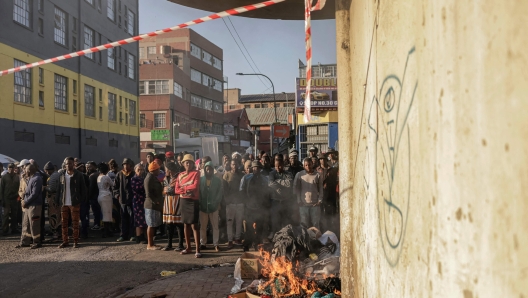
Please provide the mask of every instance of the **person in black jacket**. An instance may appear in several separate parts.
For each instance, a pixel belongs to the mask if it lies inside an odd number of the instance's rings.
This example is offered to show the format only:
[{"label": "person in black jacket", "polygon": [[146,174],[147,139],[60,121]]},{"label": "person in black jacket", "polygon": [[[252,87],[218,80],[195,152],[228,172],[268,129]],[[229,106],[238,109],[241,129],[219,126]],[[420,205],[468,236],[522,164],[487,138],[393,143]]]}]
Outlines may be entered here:
[{"label": "person in black jacket", "polygon": [[62,204],[61,212],[62,220],[62,238],[63,242],[58,248],[64,248],[69,246],[68,229],[68,223],[70,216],[72,220],[74,244],[73,247],[78,249],[79,233],[80,207],[82,202],[87,201],[87,189],[84,178],[82,173],[74,169],[74,157],[67,157],[64,162],[66,169],[60,173],[59,182],[59,190],[58,197]]},{"label": "person in black jacket", "polygon": [[[89,211],[90,207],[89,202],[89,196],[86,201],[81,203],[80,216],[81,224],[81,228],[80,235],[81,239],[87,239],[88,237],[89,219]],[[86,173],[86,167],[84,163],[82,162],[78,162],[76,169],[83,174],[84,181],[87,188],[87,192],[89,189],[90,181],[88,176]]]},{"label": "person in black jacket", "polygon": [[97,169],[97,165],[94,161],[90,161],[86,163],[87,169],[87,173],[89,177],[88,194],[88,199],[90,207],[91,207],[94,219],[94,224],[91,230],[99,230],[101,229],[100,225],[101,221],[101,208],[98,202],[99,189],[98,187],[97,180],[100,173]]},{"label": "person in black jacket", "polygon": [[121,208],[120,207],[121,223],[121,233],[120,238],[116,241],[121,242],[130,239],[130,241],[136,241],[136,236],[129,237],[131,234],[134,235],[134,228],[133,205],[132,207],[133,199],[133,193],[131,181],[135,174],[133,170],[134,166],[134,162],[130,158],[125,158],[122,164],[123,168],[124,169],[117,174],[114,184],[114,190],[115,196],[119,201]]}]

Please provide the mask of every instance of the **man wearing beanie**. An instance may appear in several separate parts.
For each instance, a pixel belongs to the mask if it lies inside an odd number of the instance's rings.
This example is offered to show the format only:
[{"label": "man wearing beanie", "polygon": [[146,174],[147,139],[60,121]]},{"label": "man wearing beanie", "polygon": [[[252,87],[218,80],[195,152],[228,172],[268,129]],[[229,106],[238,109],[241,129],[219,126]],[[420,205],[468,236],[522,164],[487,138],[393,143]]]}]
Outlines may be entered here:
[{"label": "man wearing beanie", "polygon": [[134,164],[132,160],[126,157],[122,162],[123,170],[117,174],[114,184],[114,190],[115,196],[119,201],[121,208],[120,207],[121,215],[121,233],[120,237],[117,241],[119,242],[128,240],[132,241],[136,241],[136,237],[130,234],[134,235],[133,228],[134,226],[132,201],[133,203],[133,193],[131,185],[131,181],[135,174],[133,170]]}]

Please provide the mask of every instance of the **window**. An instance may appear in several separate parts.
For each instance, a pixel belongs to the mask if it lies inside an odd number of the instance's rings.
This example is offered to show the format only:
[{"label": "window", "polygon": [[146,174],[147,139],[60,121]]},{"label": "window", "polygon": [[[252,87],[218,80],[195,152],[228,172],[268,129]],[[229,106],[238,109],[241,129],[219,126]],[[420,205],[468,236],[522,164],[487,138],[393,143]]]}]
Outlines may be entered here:
[{"label": "window", "polygon": [[93,5],[93,0],[85,0],[86,2],[92,5]]},{"label": "window", "polygon": [[142,59],[146,58],[145,53],[145,49],[144,47],[140,47],[139,50],[139,58]]},{"label": "window", "polygon": [[203,99],[203,101],[204,109],[208,110],[212,110],[213,106],[212,100],[208,99]]},{"label": "window", "polygon": [[15,131],[14,133],[14,137],[15,141],[26,142],[34,142],[34,133],[29,132],[25,132]]},{"label": "window", "polygon": [[77,80],[73,80],[73,94],[77,94]]},{"label": "window", "polygon": [[212,55],[209,53],[205,51],[202,51],[202,61],[203,61],[208,64],[211,65],[212,65]]},{"label": "window", "polygon": [[145,114],[140,114],[140,126],[141,128],[145,128],[146,126],[146,119]]},{"label": "window", "polygon": [[223,126],[220,124],[213,124],[213,133],[219,135],[223,135]]},{"label": "window", "polygon": [[139,85],[140,94],[143,95],[166,94],[169,94],[169,81],[167,80],[159,80],[155,81],[153,80],[151,81],[141,81]]},{"label": "window", "polygon": [[221,70],[222,70],[222,60],[218,59],[218,58],[213,56],[213,66],[218,69]]},{"label": "window", "polygon": [[38,33],[41,35],[43,35],[43,20],[44,19],[40,18],[38,20]]},{"label": "window", "polygon": [[77,100],[73,100],[73,114],[76,115],[77,113]]},{"label": "window", "polygon": [[197,46],[191,43],[190,48],[191,46],[191,55],[199,59],[201,59],[201,49]]},{"label": "window", "polygon": [[244,108],[251,108],[251,105],[244,105]]},{"label": "window", "polygon": [[174,95],[175,95],[181,98],[183,97],[182,90],[182,86],[179,84],[175,82],[174,83]]},{"label": "window", "polygon": [[42,68],[38,68],[39,78],[39,84],[44,84],[44,73]]},{"label": "window", "polygon": [[191,106],[199,107],[201,108],[203,107],[202,102],[202,98],[193,94],[191,94]]},{"label": "window", "polygon": [[[14,101],[27,104],[31,104],[31,69],[26,69],[19,72],[14,72]],[[14,59],[14,67],[19,67],[27,64],[27,63]]]},{"label": "window", "polygon": [[67,79],[66,77],[55,74],[55,99],[54,101],[55,109],[63,111],[67,111]]},{"label": "window", "polygon": [[108,115],[109,121],[116,121],[116,109],[117,111],[116,102],[116,94],[110,93],[108,93]]},{"label": "window", "polygon": [[43,91],[39,91],[39,107],[44,107],[44,93]]},{"label": "window", "polygon": [[268,104],[262,104],[262,108],[268,108]]},{"label": "window", "polygon": [[97,0],[97,8],[99,11],[100,12],[101,12],[102,6],[101,0]]},{"label": "window", "polygon": [[139,94],[141,95],[146,94],[145,88],[145,84],[149,83],[147,82],[149,81],[140,81],[139,84]]},{"label": "window", "polygon": [[125,125],[128,125],[128,121],[129,117],[128,119],[128,113],[125,113]]},{"label": "window", "polygon": [[212,78],[205,74],[202,74],[202,83],[203,85],[208,87],[212,86]]},{"label": "window", "polygon": [[107,15],[110,20],[115,21],[115,0],[107,0]]},{"label": "window", "polygon": [[84,100],[85,98],[85,115],[91,117],[95,117],[95,102],[94,98],[95,92],[95,88],[91,86],[87,85],[85,85]]},{"label": "window", "polygon": [[77,32],[77,18],[75,17],[73,17],[73,21],[72,24],[73,22],[73,27],[72,31],[75,32]]},{"label": "window", "polygon": [[128,78],[133,79],[134,81],[135,77],[135,56],[129,53],[128,54]]},{"label": "window", "polygon": [[135,29],[135,14],[129,9],[128,8],[127,15],[127,19],[126,30],[130,35],[134,35]]},{"label": "window", "polygon": [[119,96],[119,106],[121,110],[122,107],[122,96]]},{"label": "window", "polygon": [[[88,49],[93,47],[94,45],[94,30],[93,30],[85,25],[84,28],[84,49]],[[94,59],[93,54],[94,53],[88,53],[90,54],[86,54],[85,56],[90,59]]]},{"label": "window", "polygon": [[222,92],[222,82],[218,80],[214,79],[213,82],[213,89],[217,90],[218,91]]},{"label": "window", "polygon": [[260,104],[255,104],[254,108],[255,107],[256,108],[260,108],[261,107]]},{"label": "window", "polygon": [[154,116],[154,128],[165,128],[166,124],[166,114],[164,113],[155,113]]},{"label": "window", "polygon": [[202,77],[200,72],[196,70],[192,69],[191,70],[191,80],[195,82],[201,83],[202,81]]},{"label": "window", "polygon": [[123,121],[122,112],[119,112],[119,122],[121,125]]},{"label": "window", "polygon": [[[107,57],[108,55],[107,64],[108,68],[115,70],[115,49],[113,48],[109,48],[107,51]],[[108,42],[110,42],[109,40]]]},{"label": "window", "polygon": [[54,41],[62,45],[67,46],[67,25],[68,21],[67,14],[63,11],[57,7],[55,5],[54,12],[55,10],[54,27]]},{"label": "window", "polygon": [[44,3],[43,5],[44,0],[37,0],[38,10],[39,12],[43,12],[43,7]]},{"label": "window", "polygon": [[218,113],[222,113],[222,104],[217,102],[213,101],[213,111]]},{"label": "window", "polygon": [[72,39],[72,51],[77,51],[77,40],[75,36],[73,36]]},{"label": "window", "polygon": [[153,47],[147,47],[148,54],[156,54],[156,48],[155,46]]},{"label": "window", "polygon": [[102,102],[103,100],[102,89],[99,89],[99,102]]},{"label": "window", "polygon": [[136,125],[136,102],[131,100],[130,99],[129,106],[129,119],[130,125]]},{"label": "window", "polygon": [[99,120],[102,120],[103,118],[103,108],[101,107],[99,107]]},{"label": "window", "polygon": [[229,109],[232,110],[236,108],[236,106],[234,105],[229,105]]},{"label": "window", "polygon": [[13,20],[18,23],[26,27],[30,28],[31,26],[31,10],[32,12],[31,5],[31,0],[14,0],[13,13]]},{"label": "window", "polygon": [[125,98],[125,110],[128,110],[128,100],[129,99]]}]

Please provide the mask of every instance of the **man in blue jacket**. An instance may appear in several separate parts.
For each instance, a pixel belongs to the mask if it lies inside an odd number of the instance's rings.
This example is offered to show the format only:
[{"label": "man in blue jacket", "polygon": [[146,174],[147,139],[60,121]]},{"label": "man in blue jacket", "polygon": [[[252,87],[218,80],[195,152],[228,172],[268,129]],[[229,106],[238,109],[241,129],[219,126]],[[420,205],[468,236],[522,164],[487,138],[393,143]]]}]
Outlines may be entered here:
[{"label": "man in blue jacket", "polygon": [[42,206],[42,194],[43,180],[34,163],[27,166],[26,171],[29,179],[28,184],[24,193],[24,196],[21,202],[23,210],[23,217],[21,241],[19,245],[15,248],[30,247],[31,238],[33,241],[33,245],[31,245],[31,249],[41,248],[41,236],[40,238],[41,229],[40,222]]}]

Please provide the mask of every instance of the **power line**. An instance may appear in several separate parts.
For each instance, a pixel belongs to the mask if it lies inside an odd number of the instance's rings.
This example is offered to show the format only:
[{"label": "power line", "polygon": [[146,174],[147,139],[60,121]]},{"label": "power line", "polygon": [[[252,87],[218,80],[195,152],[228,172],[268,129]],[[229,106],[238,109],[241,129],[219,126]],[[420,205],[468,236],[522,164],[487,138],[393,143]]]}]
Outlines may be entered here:
[{"label": "power line", "polygon": [[[257,72],[251,64],[246,56],[244,52],[238,43],[224,19],[222,19],[225,25],[229,32],[239,49],[243,55],[245,59],[253,71],[254,73],[258,73]],[[266,87],[268,87],[269,86],[265,84],[260,77],[261,76],[257,76],[261,83]]]},{"label": "power line", "polygon": [[251,60],[259,72],[260,73],[262,73],[255,62],[250,54],[250,53],[245,46],[245,43],[244,45],[243,41],[237,31],[236,28],[229,17],[226,19],[228,19],[232,26],[235,32],[242,44],[242,45],[246,51]]}]

